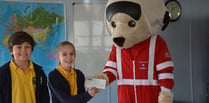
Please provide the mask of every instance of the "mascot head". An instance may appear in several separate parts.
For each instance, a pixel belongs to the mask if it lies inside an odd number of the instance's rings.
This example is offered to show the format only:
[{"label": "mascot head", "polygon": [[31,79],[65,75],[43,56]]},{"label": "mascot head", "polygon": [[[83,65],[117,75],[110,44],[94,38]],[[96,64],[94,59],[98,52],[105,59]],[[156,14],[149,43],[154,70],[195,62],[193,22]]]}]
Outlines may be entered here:
[{"label": "mascot head", "polygon": [[109,0],[106,6],[105,13],[105,20],[107,28],[112,37],[114,45],[121,48],[129,48],[136,44],[141,42],[147,39],[152,35],[156,35],[160,27],[163,26],[163,30],[168,24],[169,20],[169,16],[164,3],[162,0]]}]

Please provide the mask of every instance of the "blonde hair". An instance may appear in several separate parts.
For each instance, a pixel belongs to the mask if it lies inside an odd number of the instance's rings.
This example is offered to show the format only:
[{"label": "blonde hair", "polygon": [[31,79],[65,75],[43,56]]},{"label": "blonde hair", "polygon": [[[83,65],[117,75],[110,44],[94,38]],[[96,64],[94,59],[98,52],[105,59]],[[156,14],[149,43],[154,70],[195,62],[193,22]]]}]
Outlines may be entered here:
[{"label": "blonde hair", "polygon": [[57,45],[56,52],[59,52],[60,47],[62,46],[69,45],[73,47],[73,48],[75,52],[75,48],[73,44],[74,43],[72,43],[69,41],[63,41],[61,42]]}]

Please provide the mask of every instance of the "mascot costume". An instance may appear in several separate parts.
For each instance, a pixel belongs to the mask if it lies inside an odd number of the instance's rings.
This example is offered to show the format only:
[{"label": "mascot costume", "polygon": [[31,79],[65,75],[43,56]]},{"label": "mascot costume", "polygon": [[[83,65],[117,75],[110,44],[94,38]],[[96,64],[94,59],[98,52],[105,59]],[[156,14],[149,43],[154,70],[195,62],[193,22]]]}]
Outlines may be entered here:
[{"label": "mascot costume", "polygon": [[169,14],[167,11],[163,0],[109,0],[106,6],[105,13],[105,22],[108,30],[112,37],[113,43],[112,50],[110,54],[109,58],[104,68],[103,73],[97,75],[96,78],[105,79],[107,80],[107,85],[111,83],[115,80],[117,80],[118,90],[118,103],[172,103],[173,99],[172,89],[174,84],[173,71],[173,63],[166,43],[160,35],[157,35],[157,33],[160,28],[165,29],[169,22]]}]

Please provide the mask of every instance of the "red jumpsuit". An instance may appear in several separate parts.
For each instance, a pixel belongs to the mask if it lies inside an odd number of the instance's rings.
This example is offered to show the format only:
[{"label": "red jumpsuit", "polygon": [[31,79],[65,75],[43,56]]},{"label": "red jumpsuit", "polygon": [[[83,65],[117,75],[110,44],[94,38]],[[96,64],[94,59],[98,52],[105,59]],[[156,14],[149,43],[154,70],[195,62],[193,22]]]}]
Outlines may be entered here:
[{"label": "red jumpsuit", "polygon": [[125,48],[121,49],[114,46],[113,45],[112,50],[108,60],[104,68],[104,73],[107,74],[110,83],[117,79],[118,85],[118,103],[158,103],[158,98],[160,90],[161,91],[170,91],[173,87],[174,83],[173,76],[173,63],[168,49],[165,41],[158,35],[154,36],[153,36],[146,40],[133,46],[130,48]]}]

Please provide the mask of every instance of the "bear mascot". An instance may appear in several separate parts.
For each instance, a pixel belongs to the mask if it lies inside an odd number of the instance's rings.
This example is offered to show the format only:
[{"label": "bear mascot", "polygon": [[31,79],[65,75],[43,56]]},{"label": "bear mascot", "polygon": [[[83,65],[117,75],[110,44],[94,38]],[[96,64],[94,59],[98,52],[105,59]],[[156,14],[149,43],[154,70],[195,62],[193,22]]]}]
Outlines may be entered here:
[{"label": "bear mascot", "polygon": [[169,22],[169,14],[167,11],[163,0],[108,0],[105,10],[105,23],[107,28],[109,32],[112,37],[113,43],[112,49],[108,60],[104,68],[103,72],[95,76],[95,78],[105,79],[108,85],[117,79],[118,95],[118,103],[172,103],[173,99],[173,95],[172,90],[174,84],[173,71],[173,63],[166,43],[161,36],[157,34],[160,28],[165,29]]}]

